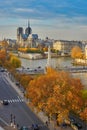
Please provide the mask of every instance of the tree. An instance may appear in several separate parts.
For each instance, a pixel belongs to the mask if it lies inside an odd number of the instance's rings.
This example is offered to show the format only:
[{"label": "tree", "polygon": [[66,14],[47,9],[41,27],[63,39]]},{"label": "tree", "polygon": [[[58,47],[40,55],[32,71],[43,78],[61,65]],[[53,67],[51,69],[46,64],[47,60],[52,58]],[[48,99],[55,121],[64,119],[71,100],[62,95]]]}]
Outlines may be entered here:
[{"label": "tree", "polygon": [[[57,114],[57,121],[61,122],[60,123],[64,121],[65,118],[68,118],[68,115],[70,111],[74,111],[74,112],[78,113],[81,108],[83,105],[83,103],[81,95],[81,90],[83,89],[83,85],[82,85],[80,80],[75,78],[71,77],[69,73],[63,72],[57,72],[54,70],[50,68],[47,68],[47,74],[42,76],[38,77],[31,81],[30,82],[27,88],[27,94],[28,98],[29,98],[34,106],[38,108],[38,110],[45,110],[46,113],[51,116],[55,114],[56,116]],[[76,100],[73,100],[74,99]]]},{"label": "tree", "polygon": [[4,40],[0,43],[2,43],[2,46],[5,50],[7,53],[8,44],[6,40]]},{"label": "tree", "polygon": [[80,114],[79,114],[82,119],[87,122],[87,90],[82,90],[82,99],[83,97],[84,104],[81,110]]},{"label": "tree", "polygon": [[33,78],[29,75],[21,75],[20,81],[21,85],[25,88],[23,89],[26,89],[29,83]]},{"label": "tree", "polygon": [[4,63],[6,60],[6,51],[5,50],[1,50],[0,53],[0,59],[1,63]]},{"label": "tree", "polygon": [[21,62],[19,58],[15,56],[11,56],[10,61],[11,65],[15,68],[17,68],[21,66]]},{"label": "tree", "polygon": [[82,58],[83,56],[83,54],[81,48],[78,46],[76,46],[72,48],[71,53],[71,57],[74,58]]},{"label": "tree", "polygon": [[82,96],[84,100],[87,100],[87,90],[83,90],[82,92]]},{"label": "tree", "polygon": [[80,116],[83,120],[87,122],[87,108],[86,106],[83,110],[82,112],[81,110]]}]

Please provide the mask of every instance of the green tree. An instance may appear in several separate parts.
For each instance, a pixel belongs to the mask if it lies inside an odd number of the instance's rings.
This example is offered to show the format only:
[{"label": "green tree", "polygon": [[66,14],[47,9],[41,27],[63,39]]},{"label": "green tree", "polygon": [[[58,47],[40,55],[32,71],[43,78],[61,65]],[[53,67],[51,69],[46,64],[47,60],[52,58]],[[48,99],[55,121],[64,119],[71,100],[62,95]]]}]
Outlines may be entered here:
[{"label": "green tree", "polygon": [[21,66],[21,62],[19,58],[15,56],[11,56],[10,61],[11,65],[15,68],[17,68]]}]

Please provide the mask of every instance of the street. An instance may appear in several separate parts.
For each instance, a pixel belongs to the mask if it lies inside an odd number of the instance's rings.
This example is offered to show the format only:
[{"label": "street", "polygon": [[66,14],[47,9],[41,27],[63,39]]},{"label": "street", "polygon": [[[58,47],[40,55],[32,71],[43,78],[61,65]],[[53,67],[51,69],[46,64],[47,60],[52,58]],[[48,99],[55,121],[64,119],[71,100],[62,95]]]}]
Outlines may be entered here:
[{"label": "street", "polygon": [[19,128],[23,126],[26,126],[30,128],[32,125],[33,124],[38,124],[41,128],[41,130],[48,130],[48,129],[44,124],[32,111],[26,104],[24,100],[11,85],[6,78],[7,74],[6,76],[5,72],[0,72],[0,101],[7,100],[9,104],[7,105],[2,105],[4,104],[0,103],[0,116],[1,120],[3,120],[6,124],[11,125],[11,123],[14,124],[14,125],[19,127]]}]

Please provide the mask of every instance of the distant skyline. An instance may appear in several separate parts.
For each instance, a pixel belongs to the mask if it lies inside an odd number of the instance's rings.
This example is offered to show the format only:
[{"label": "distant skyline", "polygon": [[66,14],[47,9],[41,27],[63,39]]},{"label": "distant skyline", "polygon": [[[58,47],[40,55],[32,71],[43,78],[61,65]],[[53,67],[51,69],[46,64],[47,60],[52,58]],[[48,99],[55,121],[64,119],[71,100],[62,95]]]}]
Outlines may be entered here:
[{"label": "distant skyline", "polygon": [[44,39],[47,37],[51,39],[60,40],[87,40],[87,0],[45,0],[0,0],[0,40],[7,38],[16,39],[17,28],[20,27],[26,28],[27,26],[28,20],[30,20],[30,25],[32,29],[32,33],[37,34],[38,34],[39,38]]}]

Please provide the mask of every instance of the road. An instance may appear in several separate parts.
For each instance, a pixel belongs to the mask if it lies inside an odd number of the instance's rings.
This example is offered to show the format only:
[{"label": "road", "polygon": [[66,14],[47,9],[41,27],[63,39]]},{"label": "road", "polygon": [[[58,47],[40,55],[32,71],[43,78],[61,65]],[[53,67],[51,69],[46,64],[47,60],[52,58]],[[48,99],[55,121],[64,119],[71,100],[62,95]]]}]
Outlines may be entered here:
[{"label": "road", "polygon": [[6,76],[7,76],[5,72],[0,72],[0,99],[1,101],[6,100],[8,100],[9,104],[10,105],[2,105],[4,104],[0,103],[0,120],[2,120],[5,124],[10,125],[11,123],[11,121],[17,125],[18,123],[19,127],[24,126],[28,126],[30,128],[32,124],[36,123],[36,124],[40,125],[41,129],[42,130],[48,130],[48,129],[43,123],[32,111],[27,105],[24,100],[11,85],[6,78]]}]

